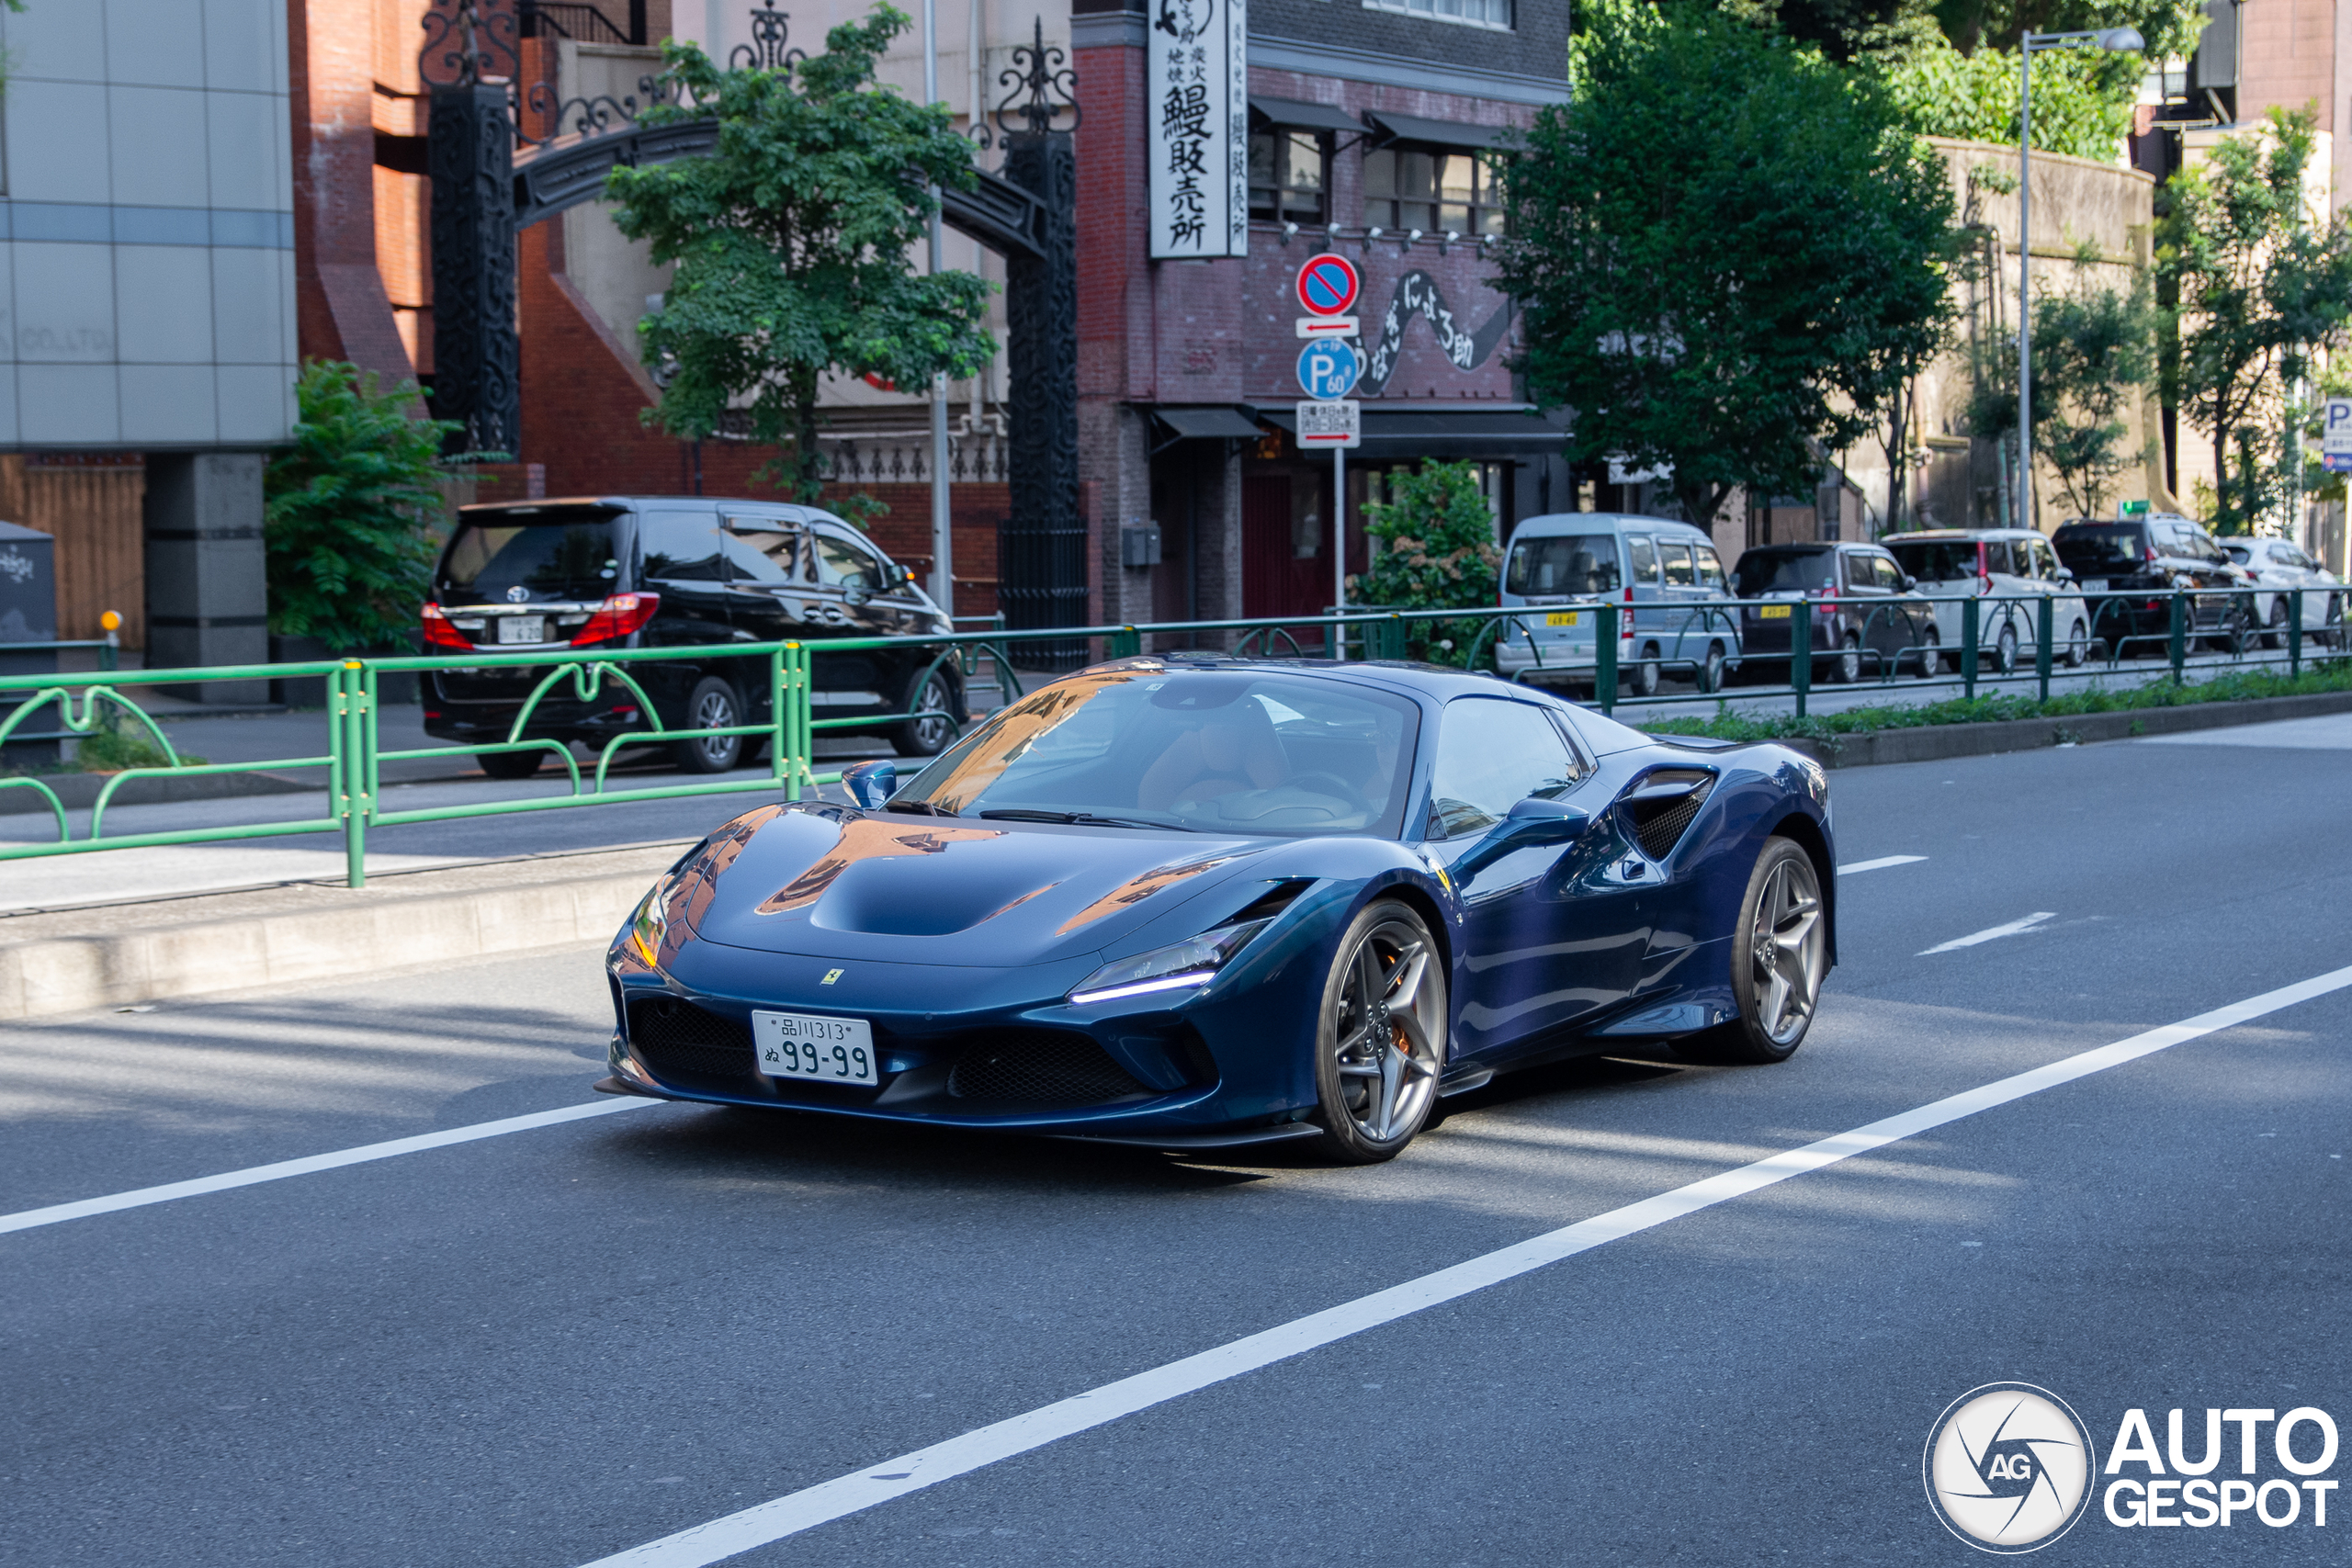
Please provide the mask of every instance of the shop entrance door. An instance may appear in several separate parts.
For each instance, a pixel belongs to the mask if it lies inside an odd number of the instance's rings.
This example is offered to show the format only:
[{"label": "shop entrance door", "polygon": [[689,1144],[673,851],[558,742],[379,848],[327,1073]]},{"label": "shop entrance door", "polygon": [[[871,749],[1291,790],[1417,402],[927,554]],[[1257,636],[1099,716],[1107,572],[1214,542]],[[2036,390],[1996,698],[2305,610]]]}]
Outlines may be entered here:
[{"label": "shop entrance door", "polygon": [[[1243,614],[1250,618],[1312,617],[1330,603],[1329,530],[1319,486],[1307,479],[1278,475],[1243,479]],[[1306,642],[1311,630],[1301,626],[1292,634]]]}]

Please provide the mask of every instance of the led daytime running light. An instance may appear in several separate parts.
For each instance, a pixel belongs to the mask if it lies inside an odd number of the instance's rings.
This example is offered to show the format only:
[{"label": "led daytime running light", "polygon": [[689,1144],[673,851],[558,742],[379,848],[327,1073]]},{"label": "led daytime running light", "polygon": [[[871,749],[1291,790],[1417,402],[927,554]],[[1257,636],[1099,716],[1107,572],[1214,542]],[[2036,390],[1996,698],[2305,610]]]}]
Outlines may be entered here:
[{"label": "led daytime running light", "polygon": [[1272,921],[1263,919],[1217,928],[1186,941],[1108,964],[1088,976],[1068,996],[1072,1004],[1080,1005],[1177,989],[1196,989],[1211,983],[1227,962]]}]

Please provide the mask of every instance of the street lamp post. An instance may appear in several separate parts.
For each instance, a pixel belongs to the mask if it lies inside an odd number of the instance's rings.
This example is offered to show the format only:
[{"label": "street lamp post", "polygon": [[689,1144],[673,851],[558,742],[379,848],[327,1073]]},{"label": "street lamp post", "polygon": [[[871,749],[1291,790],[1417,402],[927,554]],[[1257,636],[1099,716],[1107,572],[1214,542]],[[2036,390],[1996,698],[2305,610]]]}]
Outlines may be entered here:
[{"label": "street lamp post", "polygon": [[2033,528],[2031,466],[2032,457],[2030,370],[2030,61],[2036,50],[2094,48],[2112,51],[2139,51],[2145,47],[2141,35],[2130,27],[2085,31],[2022,34],[2020,52],[2021,96],[2020,153],[2019,303],[2018,339],[2018,452],[2017,526]]},{"label": "street lamp post", "polygon": [[[933,596],[951,623],[956,612],[954,575],[950,459],[946,377],[940,373],[932,378],[929,406],[932,479]],[[927,105],[938,104],[937,0],[924,0],[922,12],[923,41],[924,100]],[[928,272],[935,276],[944,267],[944,231],[937,188],[933,186],[928,241]]]}]

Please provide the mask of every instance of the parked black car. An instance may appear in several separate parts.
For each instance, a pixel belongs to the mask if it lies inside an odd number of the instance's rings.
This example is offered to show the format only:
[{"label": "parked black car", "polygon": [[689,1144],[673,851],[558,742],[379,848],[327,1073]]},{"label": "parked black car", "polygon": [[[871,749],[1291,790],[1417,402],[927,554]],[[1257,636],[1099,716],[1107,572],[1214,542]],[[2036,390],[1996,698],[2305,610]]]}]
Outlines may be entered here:
[{"label": "parked black car", "polygon": [[[606,497],[468,506],[442,554],[422,627],[426,653],[510,652],[558,648],[709,646],[710,659],[640,661],[627,667],[659,711],[648,715],[627,688],[607,681],[594,701],[578,701],[568,681],[550,690],[535,712],[526,737],[602,744],[627,731],[764,723],[771,706],[769,659],[727,656],[730,645],[878,636],[933,637],[951,631],[949,617],[894,563],[853,525],[815,507],[693,497]],[[886,734],[900,755],[933,756],[952,739],[967,714],[960,672],[952,661],[931,670],[939,649],[910,643],[905,649],[812,656],[812,705],[817,718],[875,716],[876,724],[824,734]],[[451,742],[503,740],[543,668],[432,671],[421,691],[426,732]],[[757,738],[734,736],[669,742],[676,763],[690,772],[722,773],[758,751]],[[493,777],[526,777],[548,755],[543,751],[485,753],[480,761]],[[884,722],[918,705],[944,716]]]},{"label": "parked black car", "polygon": [[1792,655],[1792,603],[1801,597],[1813,600],[1811,642],[1815,677],[1847,683],[1894,670],[1926,676],[1935,674],[1941,662],[1932,609],[1887,550],[1867,544],[1828,542],[1758,546],[1741,553],[1733,570],[1733,592],[1739,600],[1769,599],[1787,602],[1744,604],[1740,610],[1743,667],[1763,662],[1787,662]]},{"label": "parked black car", "polygon": [[[2194,591],[2189,602],[2191,629],[2222,644],[2239,644],[2254,629],[2251,600],[2218,592],[2252,586],[2252,576],[2232,562],[2212,537],[2190,519],[2173,513],[2152,513],[2145,517],[2115,521],[2075,520],[2058,527],[2051,541],[2062,563],[2072,572],[2095,621],[2093,637],[2115,644],[2122,636],[2158,637],[2169,635],[2171,596],[2176,587]],[[2154,653],[2158,646],[2143,643],[2125,651]],[[2098,597],[2114,592],[2136,595],[2122,601]]]}]

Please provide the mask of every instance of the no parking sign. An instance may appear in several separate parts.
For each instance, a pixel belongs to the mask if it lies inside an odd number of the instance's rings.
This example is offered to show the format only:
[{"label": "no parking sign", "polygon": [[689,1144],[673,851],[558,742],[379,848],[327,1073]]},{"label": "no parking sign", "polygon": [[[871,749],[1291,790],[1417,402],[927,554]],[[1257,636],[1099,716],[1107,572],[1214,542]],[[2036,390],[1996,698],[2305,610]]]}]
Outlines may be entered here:
[{"label": "no parking sign", "polygon": [[1295,292],[1302,308],[1316,317],[1343,314],[1355,303],[1360,288],[1360,278],[1354,265],[1337,254],[1326,253],[1308,259],[1300,269],[1295,281]]}]

